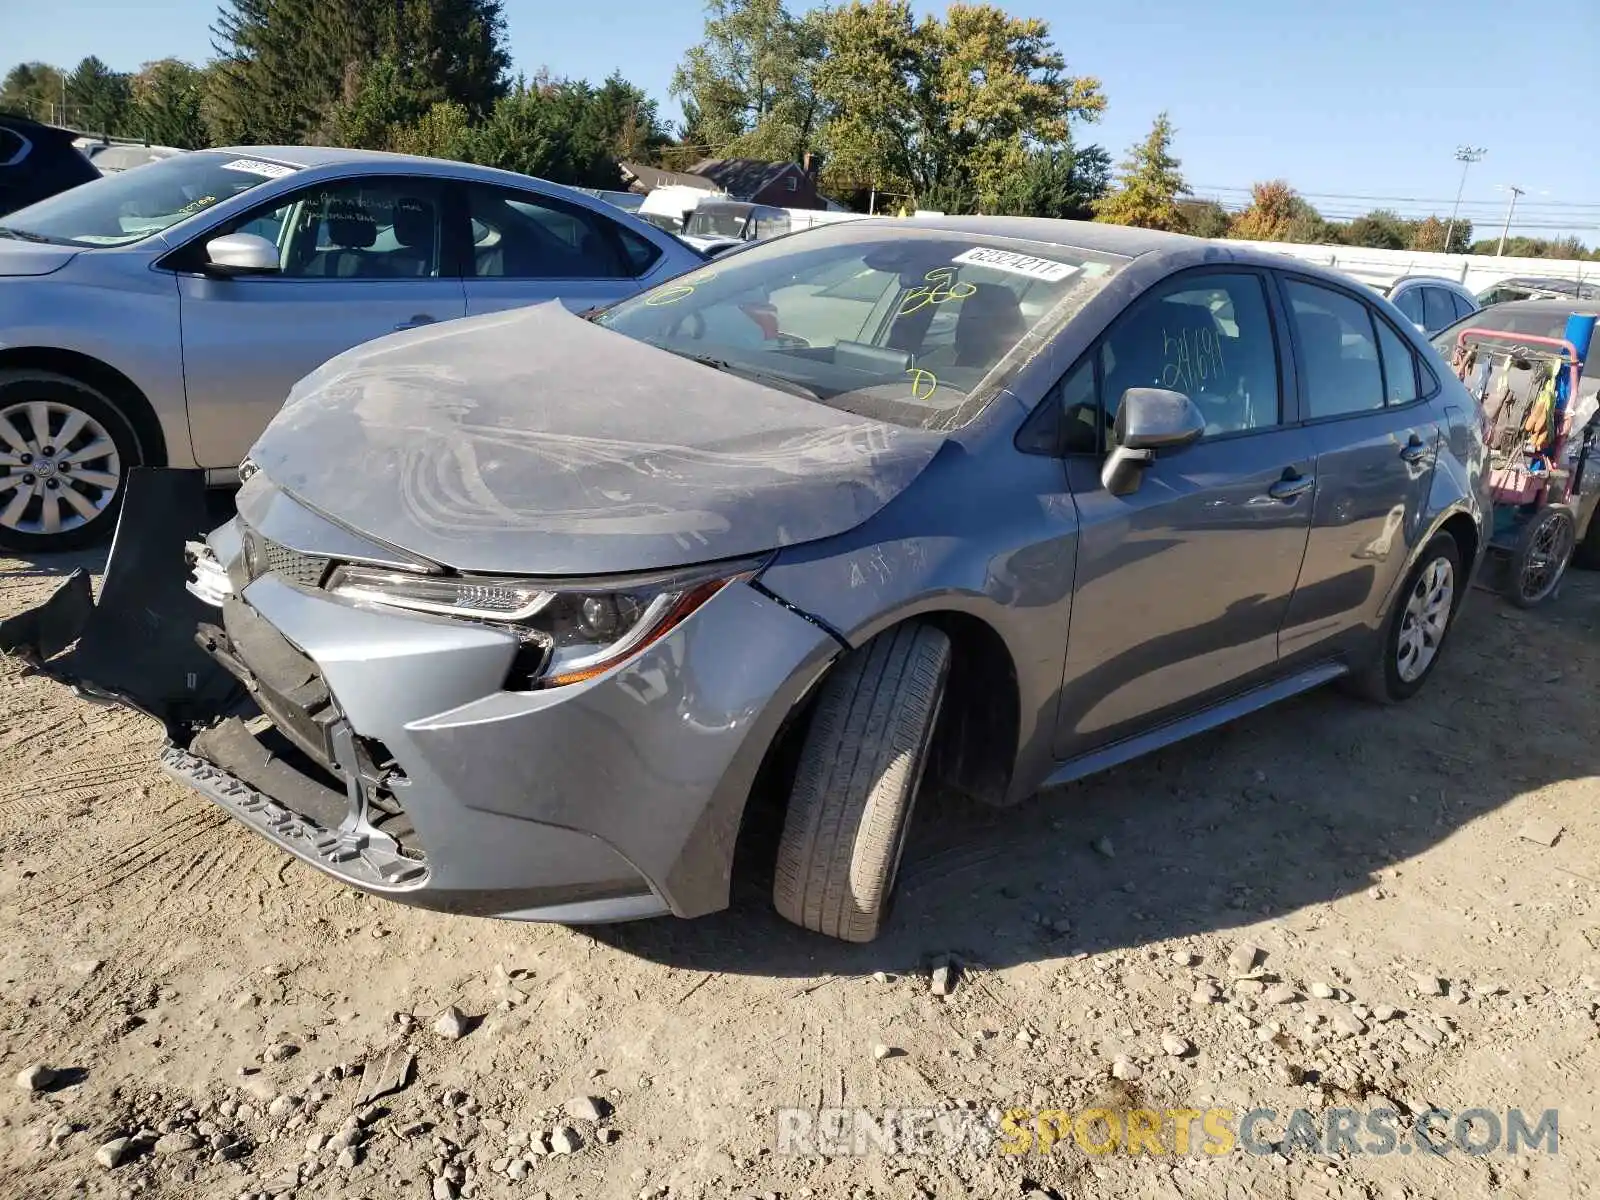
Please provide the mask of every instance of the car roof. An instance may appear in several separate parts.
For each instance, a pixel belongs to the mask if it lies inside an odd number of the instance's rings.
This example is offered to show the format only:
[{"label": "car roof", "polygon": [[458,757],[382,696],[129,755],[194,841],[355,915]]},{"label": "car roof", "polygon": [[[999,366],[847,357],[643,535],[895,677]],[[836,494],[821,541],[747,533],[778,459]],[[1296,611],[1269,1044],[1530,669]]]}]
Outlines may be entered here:
[{"label": "car roof", "polygon": [[1185,235],[1126,226],[1048,218],[996,216],[942,216],[897,218],[883,221],[884,226],[912,229],[937,229],[960,233],[1033,241],[1131,257],[1153,252],[1205,245],[1204,240]]},{"label": "car roof", "polygon": [[1459,282],[1449,278],[1440,276],[1420,274],[1411,274],[1398,277],[1391,286],[1395,287],[1407,283],[1423,283],[1431,285],[1444,285],[1471,294],[1469,289]]}]

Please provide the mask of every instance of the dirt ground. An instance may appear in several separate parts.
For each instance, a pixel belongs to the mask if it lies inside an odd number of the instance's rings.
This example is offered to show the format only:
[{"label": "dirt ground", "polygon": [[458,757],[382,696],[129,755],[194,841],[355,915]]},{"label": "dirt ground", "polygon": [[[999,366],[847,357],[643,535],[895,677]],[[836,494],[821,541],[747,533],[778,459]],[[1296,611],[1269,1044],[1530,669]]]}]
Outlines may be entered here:
[{"label": "dirt ground", "polygon": [[[1557,601],[1529,614],[1474,592],[1436,677],[1414,703],[1383,711],[1326,690],[1004,813],[943,801],[919,814],[891,929],[870,947],[840,946],[786,927],[770,912],[759,868],[744,872],[733,910],[712,918],[579,930],[444,917],[362,897],[285,856],[155,769],[159,729],[134,713],[94,706],[10,661],[0,666],[0,1196],[33,1197],[619,1197],[1573,1197],[1596,1194],[1600,1077],[1600,835],[1600,576],[1574,575]],[[780,1154],[778,1108],[937,1108],[977,1116],[1014,1105],[1064,1109],[1272,1108],[1286,1117],[1257,1131],[1270,1145],[1294,1108],[1494,1109],[1559,1110],[1559,1152],[1321,1155],[1291,1144],[1271,1153],[1088,1154],[1069,1137],[1047,1154],[936,1147],[924,1154]],[[0,614],[40,600],[72,564],[0,561]],[[929,969],[950,954],[959,964],[949,996],[936,995]],[[43,1089],[11,1081],[37,1064],[57,1072]],[[396,1092],[370,1098],[413,1055]]]}]

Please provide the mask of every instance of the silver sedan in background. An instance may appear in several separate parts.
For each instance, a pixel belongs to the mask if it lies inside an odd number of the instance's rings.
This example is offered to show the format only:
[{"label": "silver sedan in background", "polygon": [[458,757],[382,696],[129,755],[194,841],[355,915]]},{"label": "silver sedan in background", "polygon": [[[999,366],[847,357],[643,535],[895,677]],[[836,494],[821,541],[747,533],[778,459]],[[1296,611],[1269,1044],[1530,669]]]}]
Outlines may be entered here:
[{"label": "silver sedan in background", "polygon": [[531,177],[441,160],[330,148],[250,147],[189,153],[86,185],[0,219],[0,549],[25,553],[70,549],[110,535],[128,471],[137,465],[205,468],[226,481],[296,381],[338,353],[393,331],[557,298],[576,311],[615,301],[703,261],[675,238],[593,197]]}]

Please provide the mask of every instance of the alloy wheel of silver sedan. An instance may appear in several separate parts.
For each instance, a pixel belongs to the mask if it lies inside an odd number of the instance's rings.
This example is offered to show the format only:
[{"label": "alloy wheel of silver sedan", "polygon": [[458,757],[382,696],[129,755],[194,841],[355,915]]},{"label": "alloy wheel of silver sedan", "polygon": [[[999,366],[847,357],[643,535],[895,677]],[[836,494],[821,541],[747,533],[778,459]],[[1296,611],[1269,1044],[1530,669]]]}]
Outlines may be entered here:
[{"label": "alloy wheel of silver sedan", "polygon": [[12,532],[48,536],[78,530],[101,515],[112,502],[122,479],[122,466],[117,447],[108,430],[91,415],[68,403],[50,400],[26,400],[0,409],[0,527]]},{"label": "alloy wheel of silver sedan", "polygon": [[1396,643],[1396,668],[1401,680],[1408,683],[1416,682],[1425,674],[1438,652],[1449,624],[1453,610],[1455,573],[1453,565],[1448,558],[1441,556],[1432,561],[1418,577],[1407,599]]}]

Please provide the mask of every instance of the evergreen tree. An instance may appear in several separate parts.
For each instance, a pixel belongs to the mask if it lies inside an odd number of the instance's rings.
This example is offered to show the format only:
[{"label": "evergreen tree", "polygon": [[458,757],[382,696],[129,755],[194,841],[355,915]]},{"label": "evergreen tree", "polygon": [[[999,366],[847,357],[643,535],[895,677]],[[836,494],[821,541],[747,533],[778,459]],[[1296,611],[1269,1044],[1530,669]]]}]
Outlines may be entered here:
[{"label": "evergreen tree", "polygon": [[1120,164],[1121,177],[1117,188],[1095,205],[1097,219],[1103,222],[1180,232],[1186,228],[1185,217],[1177,205],[1177,198],[1190,191],[1180,172],[1181,163],[1171,152],[1174,130],[1167,113],[1162,112],[1157,118],[1148,137],[1132,149],[1127,160]]}]

